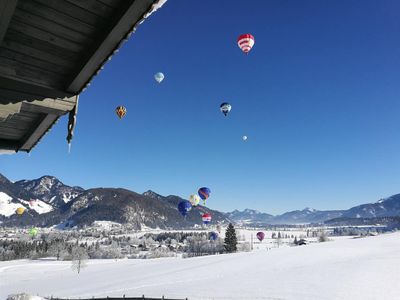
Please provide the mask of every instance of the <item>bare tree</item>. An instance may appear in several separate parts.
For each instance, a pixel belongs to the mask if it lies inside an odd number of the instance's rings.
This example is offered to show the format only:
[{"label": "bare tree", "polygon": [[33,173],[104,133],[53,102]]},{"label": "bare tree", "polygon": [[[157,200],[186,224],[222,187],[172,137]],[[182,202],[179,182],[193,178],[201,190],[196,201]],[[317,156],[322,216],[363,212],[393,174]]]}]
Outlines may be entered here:
[{"label": "bare tree", "polygon": [[318,241],[320,242],[324,242],[329,241],[329,239],[326,232],[324,231],[323,231],[319,234]]},{"label": "bare tree", "polygon": [[278,236],[274,241],[275,245],[276,243],[277,248],[281,247],[279,246],[282,245],[282,239]]},{"label": "bare tree", "polygon": [[58,259],[56,260],[63,260],[66,255],[67,257],[66,245],[64,241],[60,240],[54,240],[48,250],[49,254],[54,256]]},{"label": "bare tree", "polygon": [[72,256],[72,264],[71,268],[79,274],[82,268],[86,267],[86,263],[88,258],[88,254],[86,249],[83,247],[75,245],[72,249],[71,258]]}]

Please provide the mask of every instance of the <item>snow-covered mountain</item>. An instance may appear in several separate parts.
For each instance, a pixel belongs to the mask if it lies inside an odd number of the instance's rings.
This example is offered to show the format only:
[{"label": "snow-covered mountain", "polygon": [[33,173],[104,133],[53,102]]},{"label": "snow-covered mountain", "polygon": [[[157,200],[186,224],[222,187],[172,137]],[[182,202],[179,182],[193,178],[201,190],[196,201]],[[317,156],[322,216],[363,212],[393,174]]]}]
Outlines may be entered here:
[{"label": "snow-covered mountain", "polygon": [[237,223],[251,225],[270,223],[273,220],[274,216],[269,214],[260,212],[256,210],[250,209],[246,209],[242,211],[236,210],[227,213],[227,216],[232,219],[236,221]]},{"label": "snow-covered mountain", "polygon": [[297,210],[289,212],[279,215],[275,216],[272,221],[273,224],[289,224],[310,223],[319,223],[323,221],[343,216],[343,211],[337,210],[325,211],[321,211],[314,209],[310,208],[306,208],[302,210]]},{"label": "snow-covered mountain", "polygon": [[[400,193],[374,203],[366,204],[354,207],[347,210],[339,210],[321,211],[309,208],[287,212],[277,216],[250,209],[242,211],[235,210],[228,213],[224,213],[199,206],[193,209],[189,214],[186,219],[182,218],[177,210],[177,204],[183,199],[175,195],[163,196],[150,190],[142,194],[123,189],[107,188],[101,188],[86,190],[79,187],[72,187],[64,184],[53,176],[44,176],[38,179],[12,182],[0,174],[0,221],[6,225],[24,225],[51,226],[59,224],[70,225],[89,225],[96,221],[111,221],[119,223],[128,223],[137,229],[145,227],[158,228],[186,228],[202,224],[201,215],[206,212],[211,213],[213,217],[213,223],[220,222],[234,222],[251,226],[260,226],[270,224],[289,224],[318,223],[337,218],[368,218],[400,215]],[[17,207],[24,207],[27,211],[21,216],[17,216],[16,211]]]},{"label": "snow-covered mountain", "polygon": [[41,178],[33,180],[23,180],[15,182],[14,185],[16,187],[31,194],[32,199],[39,199],[50,205],[54,207],[60,208],[66,203],[74,199],[84,191],[81,187],[72,187],[65,185],[60,181],[56,178],[52,176],[42,176]]},{"label": "snow-covered mountain", "polygon": [[[201,206],[192,209],[186,218],[181,217],[177,209],[177,204],[183,199],[177,196],[162,196],[152,191],[139,194],[125,189],[111,188],[100,188],[85,190],[79,187],[72,187],[65,185],[54,176],[46,176],[33,180],[23,180],[13,183],[3,176],[0,176],[0,220],[5,225],[15,225],[22,226],[26,225],[45,226],[52,226],[57,225],[61,226],[90,225],[96,221],[110,221],[124,224],[129,223],[134,229],[140,229],[144,227],[157,228],[187,228],[202,224],[201,215],[210,212],[213,218],[212,223],[216,224],[218,222],[225,223],[231,221],[224,214]],[[21,216],[17,216],[16,209],[22,205],[27,211]]]},{"label": "snow-covered mountain", "polygon": [[344,212],[343,216],[351,218],[370,218],[375,217],[396,216],[400,216],[400,194],[396,194],[387,198],[379,200],[378,202],[356,206]]},{"label": "snow-covered mountain", "polygon": [[347,218],[370,218],[381,217],[400,216],[400,193],[387,198],[382,199],[375,203],[365,204],[353,207],[347,210],[334,210],[322,211],[311,208],[306,208],[302,210],[296,210],[284,213],[284,214],[274,216],[269,214],[265,214],[251,209],[245,209],[244,211],[240,212],[236,210],[226,214],[236,222],[240,223],[256,225],[267,224],[292,224],[315,223],[321,223],[328,220],[344,217]]}]

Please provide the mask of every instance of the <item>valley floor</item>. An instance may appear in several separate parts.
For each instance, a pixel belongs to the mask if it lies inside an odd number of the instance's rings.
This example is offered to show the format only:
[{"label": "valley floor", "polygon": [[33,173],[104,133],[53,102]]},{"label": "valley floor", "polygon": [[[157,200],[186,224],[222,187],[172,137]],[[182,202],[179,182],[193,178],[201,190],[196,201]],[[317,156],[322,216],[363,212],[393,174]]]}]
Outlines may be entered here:
[{"label": "valley floor", "polygon": [[358,239],[339,239],[331,242],[310,244],[306,246],[290,247],[268,250],[256,250],[250,253],[210,256],[187,259],[177,258],[168,258],[148,260],[91,260],[79,275],[71,270],[71,262],[43,261],[30,261],[22,260],[7,262],[0,262],[0,299],[5,299],[8,294],[23,292],[35,295],[77,298],[81,297],[120,296],[124,295],[137,296],[142,295],[158,297],[162,296],[195,299],[316,299],[364,299],[400,299],[400,232]]}]

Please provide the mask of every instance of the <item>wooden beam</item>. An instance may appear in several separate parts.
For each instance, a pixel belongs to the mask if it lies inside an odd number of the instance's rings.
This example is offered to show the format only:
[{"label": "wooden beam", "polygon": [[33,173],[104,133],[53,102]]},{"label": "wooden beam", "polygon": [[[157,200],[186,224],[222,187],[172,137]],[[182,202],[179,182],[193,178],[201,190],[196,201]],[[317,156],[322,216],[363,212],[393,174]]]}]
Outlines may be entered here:
[{"label": "wooden beam", "polygon": [[0,0],[0,45],[1,45],[5,35],[9,26],[9,23],[15,10],[17,4],[17,0]]},{"label": "wooden beam", "polygon": [[0,154],[5,153],[14,152],[18,150],[18,144],[15,142],[8,140],[4,139],[0,139]]},{"label": "wooden beam", "polygon": [[21,109],[25,112],[42,113],[51,114],[62,115],[72,110],[76,104],[77,96],[73,96],[66,101],[65,100],[49,99],[40,100],[29,102],[24,102]]},{"label": "wooden beam", "polygon": [[19,148],[18,150],[27,151],[29,152],[41,138],[59,117],[59,115],[49,114],[42,119],[42,121],[35,128],[32,132],[28,134],[25,140]]},{"label": "wooden beam", "polygon": [[121,8],[122,12],[115,16],[113,25],[110,28],[104,35],[99,37],[91,50],[87,51],[87,56],[82,61],[78,69],[78,71],[72,78],[69,84],[67,85],[66,90],[72,93],[79,93],[92,76],[99,68],[105,59],[107,59],[109,55],[111,55],[113,50],[116,49],[121,41],[134,25],[136,23],[140,20],[145,13],[149,11],[155,0],[137,0],[135,1],[124,1],[123,3],[125,7]]},{"label": "wooden beam", "polygon": [[[0,76],[0,89],[9,90],[8,94],[6,92],[4,98],[3,98],[0,90],[0,104],[16,103],[25,100],[38,100],[42,99],[51,98],[66,99],[75,96],[75,95],[67,92],[38,85],[33,84],[4,77],[5,76]],[[12,91],[15,93],[21,93],[20,99],[14,95],[11,95]],[[6,93],[8,95],[8,99],[6,96]]]}]

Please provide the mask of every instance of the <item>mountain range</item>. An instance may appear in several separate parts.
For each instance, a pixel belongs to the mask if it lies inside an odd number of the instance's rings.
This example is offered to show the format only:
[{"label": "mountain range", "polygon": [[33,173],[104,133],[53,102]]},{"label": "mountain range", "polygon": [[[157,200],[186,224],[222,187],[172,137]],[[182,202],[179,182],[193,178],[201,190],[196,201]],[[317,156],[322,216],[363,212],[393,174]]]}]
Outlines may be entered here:
[{"label": "mountain range", "polygon": [[347,210],[329,210],[323,211],[310,208],[306,208],[302,210],[296,210],[275,216],[254,210],[246,209],[243,211],[234,210],[226,215],[237,223],[250,226],[260,226],[270,224],[294,224],[317,223],[322,223],[331,219],[344,218],[372,218],[385,217],[400,216],[400,193],[387,198],[382,199],[375,203],[365,204],[353,207]]},{"label": "mountain range", "polygon": [[[205,213],[212,214],[212,224],[233,222],[238,224],[250,226],[264,226],[270,224],[289,224],[322,223],[328,220],[340,218],[372,218],[400,216],[400,193],[374,203],[359,205],[346,210],[334,210],[322,211],[309,208],[287,212],[276,216],[251,209],[246,209],[242,211],[235,210],[227,213],[216,211],[200,205],[192,209],[186,218],[181,217],[177,209],[177,204],[184,199],[174,195],[162,196],[150,190],[142,194],[120,188],[102,188],[86,189],[76,186],[72,187],[64,184],[54,176],[43,176],[37,179],[12,182],[0,173],[0,222],[7,226],[21,226],[30,225],[47,227],[52,226],[76,226],[90,225],[95,221],[111,221],[121,223],[129,223],[136,229],[148,228],[175,229],[191,228],[202,225],[201,215]],[[16,215],[16,209],[22,206],[26,209],[24,215]]]},{"label": "mountain range", "polygon": [[[38,179],[30,180],[22,180],[14,183],[0,174],[0,222],[6,226],[25,226],[30,225],[47,227],[54,226],[66,227],[90,225],[95,221],[111,221],[119,223],[130,223],[134,229],[150,228],[173,229],[191,228],[202,224],[202,214],[209,213],[213,216],[213,223],[226,223],[230,221],[225,214],[200,205],[192,209],[184,219],[177,210],[177,204],[184,199],[177,196],[162,196],[152,191],[148,191],[142,194],[120,188],[96,188],[86,190],[80,187],[72,187],[64,184],[54,176],[44,176]],[[26,211],[21,215],[16,214],[16,209],[23,206]]]}]

